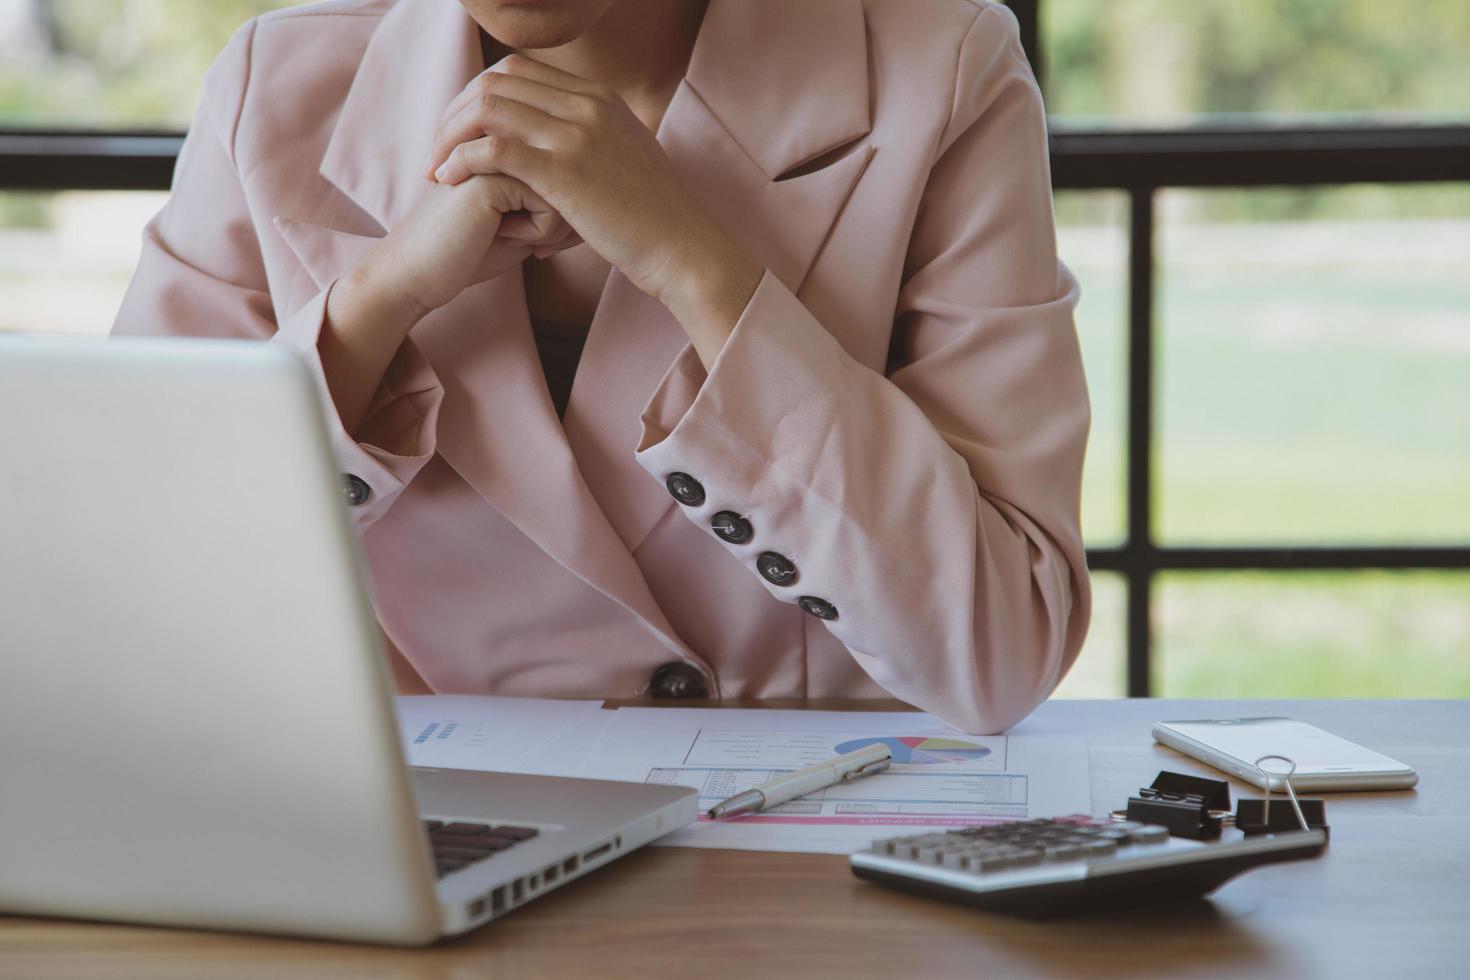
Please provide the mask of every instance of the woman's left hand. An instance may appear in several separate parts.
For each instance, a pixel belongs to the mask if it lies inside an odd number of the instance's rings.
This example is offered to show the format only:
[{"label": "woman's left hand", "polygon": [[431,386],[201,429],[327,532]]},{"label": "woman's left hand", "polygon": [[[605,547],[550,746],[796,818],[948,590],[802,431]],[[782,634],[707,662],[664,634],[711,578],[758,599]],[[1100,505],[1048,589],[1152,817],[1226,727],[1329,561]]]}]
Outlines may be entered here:
[{"label": "woman's left hand", "polygon": [[474,174],[505,173],[523,181],[555,208],[588,245],[624,274],[636,287],[666,303],[699,345],[698,329],[718,332],[717,326],[691,327],[690,320],[729,318],[726,335],[764,273],[764,267],[684,190],[658,140],[613,90],[527,57],[513,54],[479,75],[447,107],[440,119],[426,175],[452,185]]}]

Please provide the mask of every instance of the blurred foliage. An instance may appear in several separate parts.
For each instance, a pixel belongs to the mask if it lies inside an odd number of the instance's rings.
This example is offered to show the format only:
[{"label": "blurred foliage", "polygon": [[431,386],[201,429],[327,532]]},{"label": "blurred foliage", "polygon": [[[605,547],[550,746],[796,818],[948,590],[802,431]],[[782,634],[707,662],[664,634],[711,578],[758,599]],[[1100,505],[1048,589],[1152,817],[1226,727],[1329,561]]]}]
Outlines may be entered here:
[{"label": "blurred foliage", "polygon": [[14,194],[0,193],[0,229],[18,228],[27,229],[48,228],[52,224],[48,198],[39,195],[31,194]]},{"label": "blurred foliage", "polygon": [[249,18],[271,8],[290,5],[282,0],[21,0],[0,0],[0,95],[0,120],[14,124],[76,127],[177,128],[188,124],[196,100],[201,76],[235,29]]},{"label": "blurred foliage", "polygon": [[[1470,3],[1465,0],[1415,0],[1410,5],[1363,0],[1040,0],[1044,91],[1053,126],[1149,128],[1386,123],[1465,122],[1470,116]],[[1321,189],[1309,187],[1202,201],[1191,216],[1204,221],[1435,216],[1444,204],[1434,194],[1417,196],[1407,212],[1402,198],[1382,186]],[[1092,201],[1074,201],[1058,209],[1059,220],[1093,223],[1107,220]]]},{"label": "blurred foliage", "polygon": [[[1053,115],[1112,122],[1179,125],[1218,114],[1411,114],[1417,118],[1463,118],[1470,113],[1470,5],[1466,0],[1414,0],[1410,4],[1363,0],[1040,0],[1047,100]],[[277,0],[0,0],[0,120],[17,123],[95,126],[179,126],[188,122],[201,74],[235,28],[249,17],[288,2]]]},{"label": "blurred foliage", "polygon": [[1369,114],[1375,117],[1462,120],[1470,113],[1470,4],[1460,0],[1416,0],[1409,4],[1357,0],[1040,0],[1046,95],[1052,115],[1101,117],[1106,121],[1178,125],[1206,116],[1240,114]]}]

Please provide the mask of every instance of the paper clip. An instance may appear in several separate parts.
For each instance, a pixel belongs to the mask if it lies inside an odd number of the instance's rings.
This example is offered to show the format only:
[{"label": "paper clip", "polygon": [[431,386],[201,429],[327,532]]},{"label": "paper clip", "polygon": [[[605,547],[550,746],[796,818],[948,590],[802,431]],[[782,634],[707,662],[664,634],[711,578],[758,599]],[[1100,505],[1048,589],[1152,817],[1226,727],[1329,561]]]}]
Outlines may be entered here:
[{"label": "paper clip", "polygon": [[[1298,800],[1290,779],[1297,767],[1293,759],[1279,755],[1265,755],[1256,760],[1254,767],[1261,776],[1261,783],[1265,796],[1264,800],[1242,799],[1238,800],[1234,825],[1247,836],[1268,833],[1320,830],[1326,835],[1330,833],[1325,817],[1325,802],[1319,799]],[[1284,787],[1298,826],[1293,826],[1291,815],[1286,815],[1286,819],[1271,820],[1270,808],[1272,783],[1277,780]],[[1291,768],[1284,773],[1266,769],[1262,763],[1272,759],[1287,763]]]},{"label": "paper clip", "polygon": [[[1271,776],[1279,776],[1284,786],[1290,802],[1295,812],[1301,830],[1306,831],[1310,828],[1291,784],[1290,778],[1294,773],[1297,766],[1293,759],[1279,755],[1265,755],[1254,761],[1254,768],[1262,775],[1262,786],[1265,794],[1263,808],[1263,823],[1270,827]],[[1267,771],[1261,764],[1268,760],[1278,760],[1289,764],[1291,768],[1283,774]]]}]

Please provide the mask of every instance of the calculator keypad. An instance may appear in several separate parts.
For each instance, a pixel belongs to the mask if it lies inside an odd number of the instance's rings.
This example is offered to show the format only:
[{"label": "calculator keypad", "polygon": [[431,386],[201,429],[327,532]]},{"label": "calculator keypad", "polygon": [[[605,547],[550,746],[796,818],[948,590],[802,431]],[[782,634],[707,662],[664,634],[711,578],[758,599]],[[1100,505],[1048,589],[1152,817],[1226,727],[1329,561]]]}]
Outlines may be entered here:
[{"label": "calculator keypad", "polygon": [[1129,822],[1114,822],[1085,816],[1015,822],[894,838],[875,842],[872,849],[877,853],[976,874],[1009,871],[1049,863],[1099,860],[1114,856],[1122,849],[1165,842],[1169,836],[1166,827]]}]

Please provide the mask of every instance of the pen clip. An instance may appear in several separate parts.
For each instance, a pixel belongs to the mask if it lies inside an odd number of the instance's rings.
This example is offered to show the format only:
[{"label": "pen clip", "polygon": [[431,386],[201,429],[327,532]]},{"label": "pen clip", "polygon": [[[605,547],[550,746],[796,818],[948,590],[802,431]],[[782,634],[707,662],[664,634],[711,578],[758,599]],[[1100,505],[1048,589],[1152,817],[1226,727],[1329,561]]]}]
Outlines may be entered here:
[{"label": "pen clip", "polygon": [[843,773],[842,780],[846,781],[886,770],[890,767],[891,759],[882,759],[865,765],[853,770]]}]

